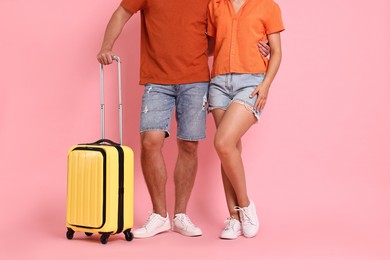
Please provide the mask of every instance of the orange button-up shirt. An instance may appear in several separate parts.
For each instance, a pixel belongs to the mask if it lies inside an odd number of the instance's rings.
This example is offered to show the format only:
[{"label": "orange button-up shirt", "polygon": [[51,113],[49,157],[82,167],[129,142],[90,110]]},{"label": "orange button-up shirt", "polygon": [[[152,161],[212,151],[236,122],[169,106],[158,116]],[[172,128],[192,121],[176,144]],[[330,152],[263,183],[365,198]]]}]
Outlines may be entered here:
[{"label": "orange button-up shirt", "polygon": [[279,6],[272,0],[248,0],[243,4],[238,13],[235,10],[231,0],[211,0],[208,7],[208,21],[207,34],[215,39],[214,60],[212,72],[212,77],[220,74],[235,73],[263,73],[267,71],[268,63],[268,59],[262,56],[258,49],[257,45],[260,40],[265,40],[268,35],[274,33],[283,31],[284,29]]}]

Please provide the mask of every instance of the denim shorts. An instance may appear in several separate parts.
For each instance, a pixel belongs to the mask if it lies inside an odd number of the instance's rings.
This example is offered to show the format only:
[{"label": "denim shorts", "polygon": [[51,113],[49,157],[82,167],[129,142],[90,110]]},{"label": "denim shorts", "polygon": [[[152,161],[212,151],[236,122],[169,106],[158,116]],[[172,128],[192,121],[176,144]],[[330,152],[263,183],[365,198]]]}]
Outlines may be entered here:
[{"label": "denim shorts", "polygon": [[250,99],[251,94],[259,84],[263,82],[266,73],[256,74],[234,74],[224,74],[216,76],[211,79],[208,97],[209,109],[210,111],[216,108],[226,110],[229,105],[233,102],[237,102],[244,105],[248,110],[252,111],[257,120],[258,120],[260,116],[260,112],[255,111],[254,106],[257,99],[257,95]]},{"label": "denim shorts", "polygon": [[142,104],[140,120],[140,132],[155,130],[165,131],[167,138],[170,134],[170,128],[171,118],[175,107],[176,107],[177,135],[179,139],[191,141],[203,140],[206,136],[207,95],[209,82],[199,82],[197,83],[174,85],[146,84],[144,87],[144,93],[142,99]]}]

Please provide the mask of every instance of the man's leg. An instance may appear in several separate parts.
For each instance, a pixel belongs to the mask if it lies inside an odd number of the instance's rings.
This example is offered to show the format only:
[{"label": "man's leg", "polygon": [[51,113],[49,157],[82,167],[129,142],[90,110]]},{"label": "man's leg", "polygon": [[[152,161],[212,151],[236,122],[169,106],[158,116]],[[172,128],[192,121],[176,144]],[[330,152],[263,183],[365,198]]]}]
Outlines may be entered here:
[{"label": "man's leg", "polygon": [[169,135],[170,122],[175,102],[174,87],[169,85],[146,84],[142,101],[140,132],[141,130],[141,164],[143,173],[151,199],[153,207],[153,212],[149,217],[143,227],[136,229],[133,233],[135,238],[143,238],[150,237],[162,232],[169,230],[171,227],[170,220],[166,208],[166,197],[165,193],[167,178],[165,163],[162,153],[162,149],[165,137]]},{"label": "man's leg", "polygon": [[176,108],[178,156],[176,164],[174,176],[175,182],[175,216],[173,222],[173,230],[185,236],[198,236],[202,235],[201,229],[193,224],[186,213],[188,203],[195,180],[197,170],[198,158],[197,153],[198,141],[205,138],[206,111],[208,84],[207,82],[199,83],[179,85],[176,103]]},{"label": "man's leg", "polygon": [[162,153],[162,149],[165,137],[165,132],[159,131],[146,131],[141,134],[141,162],[142,170],[148,189],[151,199],[153,207],[153,212],[165,217],[167,216],[166,205],[166,195],[165,191],[167,179],[167,174],[164,159]]},{"label": "man's leg", "polygon": [[175,214],[182,213],[186,213],[187,206],[194,184],[197,170],[198,160],[197,152],[198,142],[196,141],[188,141],[177,139],[178,149],[179,151],[174,174],[175,188]]},{"label": "man's leg", "polygon": [[194,185],[197,169],[197,153],[198,141],[186,141],[178,139],[178,147],[179,151],[174,174],[175,188],[175,212],[173,222],[173,231],[174,231],[186,236],[198,236],[202,235],[201,229],[193,224],[186,213],[187,205]]}]

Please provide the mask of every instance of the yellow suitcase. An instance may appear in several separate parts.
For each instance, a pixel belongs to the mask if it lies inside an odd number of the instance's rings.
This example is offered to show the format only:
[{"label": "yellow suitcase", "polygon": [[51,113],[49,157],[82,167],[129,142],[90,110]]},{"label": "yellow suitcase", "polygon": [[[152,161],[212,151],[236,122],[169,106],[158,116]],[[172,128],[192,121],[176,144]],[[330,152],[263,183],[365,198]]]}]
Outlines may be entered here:
[{"label": "yellow suitcase", "polygon": [[77,145],[70,148],[68,152],[67,200],[66,224],[67,230],[66,237],[71,240],[75,232],[83,232],[88,236],[95,234],[101,234],[100,240],[102,244],[106,244],[110,235],[123,232],[127,241],[131,241],[133,237],[131,230],[133,226],[133,195],[134,185],[133,181],[134,171],[134,155],[132,150],[128,147],[122,145],[122,116],[120,59],[116,55],[114,58],[118,63],[119,97],[119,116],[120,144],[104,138],[104,99],[103,66],[100,66],[101,106],[101,125],[102,139],[93,143]]}]

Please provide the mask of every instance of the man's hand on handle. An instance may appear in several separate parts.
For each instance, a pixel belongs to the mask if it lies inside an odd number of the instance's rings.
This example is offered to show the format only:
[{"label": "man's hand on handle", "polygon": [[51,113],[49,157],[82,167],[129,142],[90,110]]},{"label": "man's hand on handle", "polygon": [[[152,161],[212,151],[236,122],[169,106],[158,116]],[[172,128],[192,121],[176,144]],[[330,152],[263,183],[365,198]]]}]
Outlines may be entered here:
[{"label": "man's hand on handle", "polygon": [[113,62],[113,58],[112,57],[116,55],[111,50],[101,49],[97,56],[97,60],[100,61],[98,62],[104,65],[108,65],[112,63]]}]

